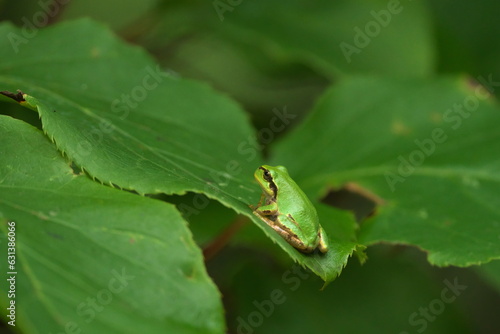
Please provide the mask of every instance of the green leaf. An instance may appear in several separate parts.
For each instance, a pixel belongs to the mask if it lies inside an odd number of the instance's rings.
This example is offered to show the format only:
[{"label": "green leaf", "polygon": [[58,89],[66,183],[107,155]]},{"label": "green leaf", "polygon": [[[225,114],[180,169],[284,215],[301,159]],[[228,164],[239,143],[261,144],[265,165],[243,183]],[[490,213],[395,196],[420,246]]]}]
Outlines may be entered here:
[{"label": "green leaf", "polygon": [[[310,118],[274,149],[273,163],[286,164],[306,192],[318,196],[348,183],[354,183],[371,197],[378,196],[379,205],[374,215],[362,223],[358,241],[368,244],[383,242],[400,243],[414,245],[426,251],[430,262],[440,266],[452,265],[461,266],[484,263],[500,257],[498,230],[500,199],[498,192],[500,184],[500,159],[498,155],[500,136],[497,125],[500,121],[500,113],[486,89],[467,78],[445,78],[437,80],[398,80],[360,77],[346,79],[326,93],[316,106]],[[293,153],[300,151],[300,159],[295,159]],[[495,82],[488,88],[495,89]]]},{"label": "green leaf", "polygon": [[[298,252],[262,221],[253,215],[249,206],[257,204],[261,191],[253,179],[253,172],[262,162],[258,145],[247,117],[234,102],[202,84],[174,77],[158,70],[158,66],[140,49],[128,46],[118,40],[107,30],[86,20],[63,24],[40,31],[36,37],[14,48],[7,39],[0,41],[0,57],[2,61],[1,90],[23,90],[26,101],[22,104],[38,111],[46,134],[69,159],[99,181],[144,194],[164,193],[169,194],[183,194],[188,191],[202,193],[249,217],[274,241],[280,245],[293,259],[310,268],[326,281],[331,281],[345,264],[346,256],[352,252],[352,244],[348,253],[310,256]],[[185,205],[179,210],[187,216],[205,208],[194,201]],[[286,111],[279,111],[269,129],[280,127],[289,120]],[[22,35],[22,31],[4,25],[0,33],[11,37]],[[38,50],[52,50],[47,53]]]},{"label": "green leaf", "polygon": [[[362,0],[350,1],[320,1],[310,2],[296,0],[287,2],[285,7],[281,1],[246,1],[228,9],[216,9],[222,22],[217,22],[212,25],[221,35],[228,36],[236,43],[247,42],[281,58],[298,60],[311,65],[326,75],[335,78],[338,74],[367,72],[385,74],[400,74],[421,76],[432,72],[434,59],[430,20],[424,5],[420,2],[387,1],[383,0],[373,1]],[[408,44],[408,37],[412,42]]]},{"label": "green leaf", "polygon": [[[142,193],[182,194],[188,191],[203,192],[240,212],[251,214],[247,204],[258,200],[258,188],[252,181],[253,170],[261,164],[259,150],[246,116],[236,104],[224,96],[217,94],[205,85],[173,77],[161,69],[140,49],[126,45],[101,26],[86,20],[82,20],[39,31],[36,37],[18,45],[10,45],[8,39],[3,39],[1,48],[2,70],[0,81],[3,90],[15,91],[20,88],[26,94],[27,105],[39,112],[45,132],[68,158],[100,181]],[[0,32],[13,40],[23,35],[21,30],[4,25]],[[51,53],[37,51],[49,48]]]},{"label": "green leaf", "polygon": [[[175,78],[159,68],[142,50],[125,45],[104,28],[89,21],[83,20],[40,31],[37,36],[15,49],[4,39],[2,47],[2,75],[0,79],[6,90],[22,90],[29,105],[40,113],[44,131],[70,159],[100,180],[142,193],[156,193],[181,194],[187,191],[204,191],[234,204],[242,199],[248,200],[256,190],[250,183],[254,167],[249,161],[259,166],[257,146],[247,118],[234,102],[223,96],[217,94],[205,85]],[[22,35],[22,31],[5,27],[0,33],[9,36]],[[49,46],[52,54],[36,52]],[[239,200],[231,196],[234,192],[242,194]]]},{"label": "green leaf", "polygon": [[[94,182],[84,175],[75,175],[54,146],[40,131],[21,121],[0,115],[0,157],[0,235],[2,254],[7,254],[8,221],[15,222],[15,241],[16,259],[15,268],[6,269],[5,260],[2,265],[2,272],[16,271],[16,294],[17,326],[30,333],[51,332],[77,331],[99,333],[118,332],[122,333],[153,332],[192,333],[223,333],[224,323],[219,293],[205,271],[202,255],[180,215],[172,205],[107,187]],[[0,299],[4,314],[9,301],[6,294],[2,293]],[[1,290],[5,292],[8,288],[4,279]]]}]

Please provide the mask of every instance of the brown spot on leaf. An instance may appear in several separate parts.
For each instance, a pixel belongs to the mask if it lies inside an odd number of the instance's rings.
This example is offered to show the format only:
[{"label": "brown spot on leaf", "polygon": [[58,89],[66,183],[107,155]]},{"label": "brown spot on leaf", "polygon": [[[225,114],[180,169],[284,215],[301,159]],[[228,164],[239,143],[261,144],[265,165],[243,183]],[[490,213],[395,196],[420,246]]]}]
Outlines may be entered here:
[{"label": "brown spot on leaf", "polygon": [[94,47],[90,50],[90,54],[92,58],[97,58],[101,55],[101,51],[98,47]]},{"label": "brown spot on leaf", "polygon": [[478,82],[475,78],[467,77],[465,81],[466,87],[470,92],[481,99],[485,99],[491,97],[494,91],[493,87],[488,83],[490,82],[494,83],[492,79],[491,74],[486,78],[480,76]]},{"label": "brown spot on leaf", "polygon": [[437,124],[438,124],[442,123],[443,117],[443,115],[441,113],[437,112],[431,112],[429,116],[430,119],[432,123]]},{"label": "brown spot on leaf", "polygon": [[410,128],[400,120],[394,120],[391,125],[391,132],[396,135],[402,136],[406,136],[410,134],[412,132]]}]

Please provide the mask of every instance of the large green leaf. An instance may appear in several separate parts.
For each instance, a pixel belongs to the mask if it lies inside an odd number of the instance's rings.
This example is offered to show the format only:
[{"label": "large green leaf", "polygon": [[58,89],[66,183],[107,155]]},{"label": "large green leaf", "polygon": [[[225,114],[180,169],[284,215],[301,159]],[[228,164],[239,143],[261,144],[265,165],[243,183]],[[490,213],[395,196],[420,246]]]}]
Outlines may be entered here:
[{"label": "large green leaf", "polygon": [[[223,333],[224,323],[219,293],[206,273],[201,252],[194,242],[185,222],[173,205],[129,193],[98,184],[83,174],[76,175],[54,146],[40,131],[21,121],[0,115],[0,242],[3,255],[7,254],[8,221],[15,223],[16,264],[7,271],[16,271],[16,295],[17,325],[27,333],[65,332],[69,329],[92,333],[135,333],[143,331],[154,333]],[[4,314],[9,301],[3,292],[0,298]],[[2,292],[7,291],[6,280],[1,280]],[[3,274],[7,272],[5,259],[1,266]]]},{"label": "large green leaf", "polygon": [[[249,183],[254,169],[259,163],[256,146],[247,119],[235,103],[200,84],[171,77],[149,58],[142,50],[128,46],[117,39],[106,29],[88,21],[79,21],[40,31],[36,37],[12,48],[8,39],[2,40],[2,73],[0,80],[4,90],[21,90],[27,94],[28,103],[39,112],[45,132],[69,158],[101,181],[143,193],[183,193],[188,190],[205,191],[212,195],[216,193],[227,202],[239,202],[227,193],[239,191],[246,200],[258,191]],[[23,36],[22,31],[3,26],[1,33],[13,40],[18,36]],[[235,162],[239,164],[237,173],[228,169]],[[47,49],[51,52],[39,52]]]},{"label": "large green leaf", "polygon": [[[339,253],[331,252],[328,256],[305,255],[297,251],[263,222],[253,215],[249,205],[258,203],[260,191],[252,176],[254,171],[261,163],[260,150],[246,116],[234,102],[201,84],[167,75],[140,49],[128,46],[118,40],[107,30],[91,22],[83,20],[40,31],[37,36],[12,48],[7,39],[0,41],[0,56],[2,60],[0,82],[1,90],[22,90],[25,94],[22,104],[37,111],[41,118],[43,129],[69,159],[101,182],[145,194],[159,193],[182,194],[188,191],[203,193],[240,213],[247,215],[273,240],[279,244],[293,259],[307,266],[328,282],[337,276],[355,247],[350,236],[345,241],[349,246]],[[266,131],[273,135],[284,129],[289,122],[289,112],[279,110]],[[189,214],[203,209],[204,205],[194,201],[180,208],[183,213]],[[12,37],[22,36],[22,31],[3,25],[0,34]],[[354,227],[352,220],[346,220],[344,237],[353,235]]]},{"label": "large green leaf", "polygon": [[[286,164],[305,190],[316,197],[327,192],[329,187],[338,188],[350,182],[358,186],[364,194],[377,200],[379,205],[374,215],[362,223],[359,241],[370,244],[382,241],[415,245],[428,252],[428,261],[439,266],[451,265],[464,266],[483,263],[500,258],[498,223],[500,219],[500,159],[499,155],[500,135],[498,128],[500,112],[487,90],[468,78],[450,78],[435,80],[399,80],[368,78],[350,78],[342,82],[324,95],[307,121],[274,149],[273,162]],[[490,82],[489,89],[496,89],[496,82]],[[487,84],[489,78],[477,78]],[[293,154],[301,151],[299,159]]]}]

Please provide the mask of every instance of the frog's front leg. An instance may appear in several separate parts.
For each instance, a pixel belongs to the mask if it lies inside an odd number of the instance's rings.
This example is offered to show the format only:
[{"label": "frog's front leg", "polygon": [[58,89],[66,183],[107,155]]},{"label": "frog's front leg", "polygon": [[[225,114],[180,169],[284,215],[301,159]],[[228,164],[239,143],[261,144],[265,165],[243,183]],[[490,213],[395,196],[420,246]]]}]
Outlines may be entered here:
[{"label": "frog's front leg", "polygon": [[252,205],[249,205],[249,206],[252,210],[256,210],[256,209],[261,207],[267,200],[267,196],[263,193],[262,193],[258,203],[256,206]]},{"label": "frog's front leg", "polygon": [[276,202],[273,201],[268,204],[263,206],[261,206],[257,207],[254,211],[260,215],[265,217],[272,216],[276,216],[278,213],[278,206]]}]

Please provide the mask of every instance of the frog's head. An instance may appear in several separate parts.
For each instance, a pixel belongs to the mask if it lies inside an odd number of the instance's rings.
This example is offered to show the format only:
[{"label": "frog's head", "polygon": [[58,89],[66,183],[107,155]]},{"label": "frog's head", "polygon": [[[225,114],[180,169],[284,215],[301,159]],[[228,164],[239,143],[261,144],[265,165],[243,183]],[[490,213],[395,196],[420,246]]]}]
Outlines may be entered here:
[{"label": "frog's head", "polygon": [[266,195],[270,197],[276,198],[278,189],[276,184],[276,180],[280,178],[283,173],[287,173],[286,168],[282,166],[278,166],[274,167],[266,165],[261,166],[255,171],[254,176],[255,178]]}]

